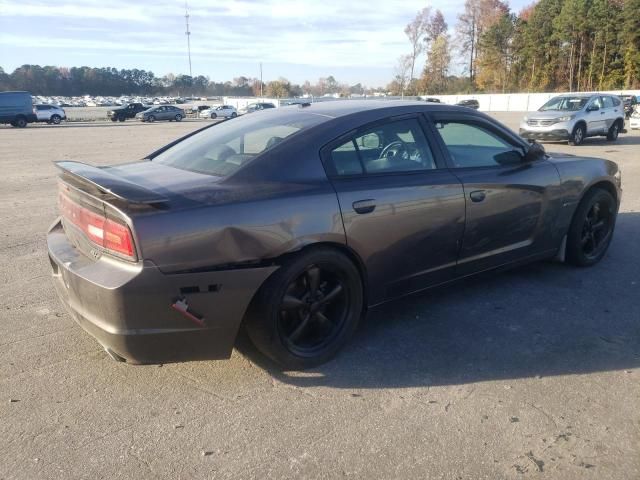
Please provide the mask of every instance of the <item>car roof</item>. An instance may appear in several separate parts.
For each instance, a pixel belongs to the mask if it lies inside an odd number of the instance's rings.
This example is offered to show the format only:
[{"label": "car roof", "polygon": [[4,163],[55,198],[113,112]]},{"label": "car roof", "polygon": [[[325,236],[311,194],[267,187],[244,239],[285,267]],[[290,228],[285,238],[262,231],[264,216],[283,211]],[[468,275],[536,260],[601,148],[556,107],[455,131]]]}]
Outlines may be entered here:
[{"label": "car roof", "polygon": [[297,107],[311,113],[323,115],[328,117],[337,118],[365,111],[372,111],[392,108],[411,107],[420,107],[433,108],[434,110],[440,110],[447,105],[439,104],[430,104],[424,101],[383,100],[382,100],[336,100],[332,101],[327,101],[308,104],[301,104]]}]

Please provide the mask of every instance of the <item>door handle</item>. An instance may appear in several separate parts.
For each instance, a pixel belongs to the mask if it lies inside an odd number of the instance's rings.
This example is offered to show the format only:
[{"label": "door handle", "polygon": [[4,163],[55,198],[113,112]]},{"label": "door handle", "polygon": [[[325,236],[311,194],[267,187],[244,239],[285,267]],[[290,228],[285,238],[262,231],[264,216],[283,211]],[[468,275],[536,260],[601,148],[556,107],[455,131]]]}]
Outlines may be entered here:
[{"label": "door handle", "polygon": [[601,114],[602,115],[603,115],[607,112],[602,111]]},{"label": "door handle", "polygon": [[353,202],[352,206],[355,212],[359,214],[365,214],[374,211],[376,205],[374,199],[364,199],[366,200],[361,200]]},{"label": "door handle", "polygon": [[478,191],[473,191],[469,193],[470,199],[474,202],[482,202],[486,197],[486,192],[483,190],[476,190]]}]

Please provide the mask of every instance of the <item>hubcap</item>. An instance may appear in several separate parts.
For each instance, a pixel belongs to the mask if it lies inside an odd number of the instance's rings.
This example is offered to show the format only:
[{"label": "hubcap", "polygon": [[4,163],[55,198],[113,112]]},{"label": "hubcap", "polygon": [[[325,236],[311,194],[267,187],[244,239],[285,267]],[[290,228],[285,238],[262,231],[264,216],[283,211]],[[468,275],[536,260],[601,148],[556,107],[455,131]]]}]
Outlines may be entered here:
[{"label": "hubcap", "polygon": [[610,208],[606,205],[602,205],[599,201],[592,206],[588,212],[583,225],[581,236],[581,244],[582,250],[586,257],[591,258],[598,256],[606,245],[611,232],[612,214]]},{"label": "hubcap", "polygon": [[303,273],[290,283],[281,301],[278,321],[278,328],[286,346],[293,353],[300,356],[311,356],[332,342],[341,331],[347,318],[349,306],[346,289],[346,282],[337,272],[314,265],[310,265]]}]

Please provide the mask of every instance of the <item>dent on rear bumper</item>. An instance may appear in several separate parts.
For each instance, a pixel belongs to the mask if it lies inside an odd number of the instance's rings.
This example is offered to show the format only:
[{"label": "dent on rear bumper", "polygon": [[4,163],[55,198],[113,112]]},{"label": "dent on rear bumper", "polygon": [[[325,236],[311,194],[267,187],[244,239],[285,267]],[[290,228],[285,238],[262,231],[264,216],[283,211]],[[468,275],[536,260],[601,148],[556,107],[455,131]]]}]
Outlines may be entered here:
[{"label": "dent on rear bumper", "polygon": [[[278,267],[272,266],[192,273],[164,274],[152,263],[129,264],[103,256],[96,261],[81,254],[68,240],[59,221],[48,232],[47,241],[55,287],[60,298],[78,323],[104,346],[130,362],[147,363],[183,360],[228,358],[245,312],[254,294],[262,284]],[[180,298],[185,299],[191,310],[204,319],[205,327],[201,326],[171,307]]]}]

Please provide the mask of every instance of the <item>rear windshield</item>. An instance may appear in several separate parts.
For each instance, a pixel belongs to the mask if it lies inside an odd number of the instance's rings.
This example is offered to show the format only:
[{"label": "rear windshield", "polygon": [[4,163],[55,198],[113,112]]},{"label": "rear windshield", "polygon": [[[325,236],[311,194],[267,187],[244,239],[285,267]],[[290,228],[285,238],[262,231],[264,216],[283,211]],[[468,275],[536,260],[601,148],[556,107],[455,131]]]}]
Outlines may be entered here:
[{"label": "rear windshield", "polygon": [[248,115],[223,122],[184,140],[155,157],[153,161],[176,168],[223,177],[231,175],[258,156],[291,136],[327,120],[324,116],[298,112],[286,112],[281,111]]},{"label": "rear windshield", "polygon": [[581,96],[571,97],[567,96],[565,97],[557,97],[553,98],[543,105],[539,110],[540,111],[554,110],[565,111],[579,111],[585,106],[589,99],[588,97],[579,97]]}]

